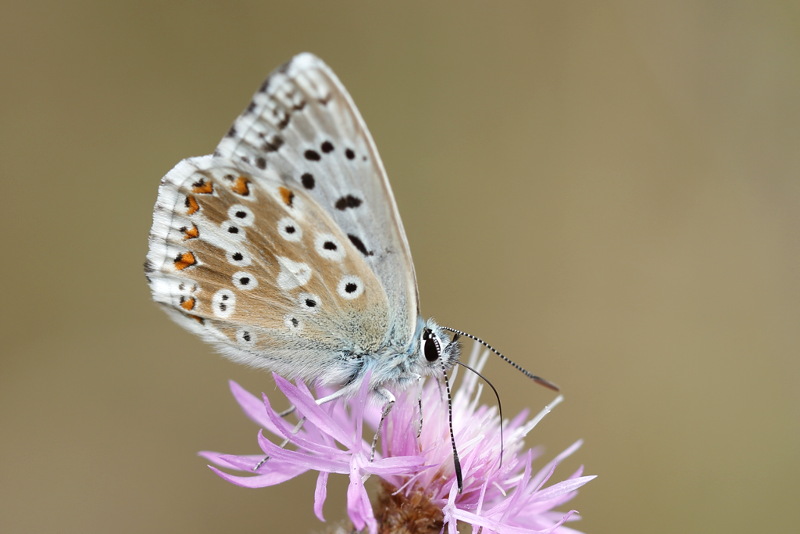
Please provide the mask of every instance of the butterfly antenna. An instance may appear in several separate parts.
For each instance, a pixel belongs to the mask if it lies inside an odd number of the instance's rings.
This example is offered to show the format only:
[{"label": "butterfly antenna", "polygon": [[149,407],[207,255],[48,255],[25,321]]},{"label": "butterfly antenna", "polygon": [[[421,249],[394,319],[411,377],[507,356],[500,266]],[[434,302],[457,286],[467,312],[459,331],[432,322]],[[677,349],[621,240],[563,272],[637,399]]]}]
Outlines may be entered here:
[{"label": "butterfly antenna", "polygon": [[527,377],[531,379],[538,384],[554,391],[559,391],[559,387],[551,382],[531,373],[501,353],[493,347],[481,339],[468,333],[459,330],[444,326],[440,326],[445,330],[451,331],[455,334],[467,337],[483,345],[497,355],[503,360],[508,363]]},{"label": "butterfly antenna", "polygon": [[486,377],[470,366],[457,360],[455,363],[467,369],[475,374],[488,384],[493,391],[497,400],[500,423],[500,441],[501,445],[500,454],[500,459],[498,468],[502,467],[504,452],[504,441],[503,418],[502,406],[499,394],[495,387],[493,385]]},{"label": "butterfly antenna", "polygon": [[453,427],[452,397],[449,382],[444,364],[442,364],[442,370],[447,394],[448,408],[448,415],[449,431],[451,440],[451,444],[453,452],[454,468],[457,480],[458,490],[460,494],[463,489],[463,478],[461,466],[457,450]]}]

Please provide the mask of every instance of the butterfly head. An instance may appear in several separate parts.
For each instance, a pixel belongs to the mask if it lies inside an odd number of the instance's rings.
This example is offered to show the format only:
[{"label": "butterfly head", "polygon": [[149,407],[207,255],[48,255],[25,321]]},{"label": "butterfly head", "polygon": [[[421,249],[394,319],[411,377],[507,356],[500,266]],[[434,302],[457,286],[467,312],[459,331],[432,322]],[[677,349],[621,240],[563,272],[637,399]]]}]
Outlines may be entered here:
[{"label": "butterfly head", "polygon": [[451,335],[431,319],[427,319],[419,330],[418,345],[416,357],[418,363],[425,371],[421,374],[436,374],[441,373],[442,369],[448,370],[454,366],[460,356],[461,348],[458,334]]}]

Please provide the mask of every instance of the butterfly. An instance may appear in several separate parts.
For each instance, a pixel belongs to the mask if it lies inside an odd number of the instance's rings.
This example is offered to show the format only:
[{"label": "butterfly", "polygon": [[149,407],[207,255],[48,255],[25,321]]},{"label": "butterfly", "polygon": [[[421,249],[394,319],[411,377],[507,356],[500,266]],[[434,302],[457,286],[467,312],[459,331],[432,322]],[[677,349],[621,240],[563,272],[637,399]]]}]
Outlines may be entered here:
[{"label": "butterfly", "polygon": [[355,393],[368,375],[370,389],[384,403],[384,415],[395,401],[394,393],[426,376],[445,373],[459,361],[461,335],[476,337],[421,317],[415,273],[410,250],[389,182],[371,135],[347,91],[326,64],[312,54],[302,53],[271,73],[211,155],[184,159],[165,175],[158,190],[145,269],[153,297],[175,321],[217,347],[222,354],[235,361],[276,372],[285,377],[339,387],[326,401]]}]

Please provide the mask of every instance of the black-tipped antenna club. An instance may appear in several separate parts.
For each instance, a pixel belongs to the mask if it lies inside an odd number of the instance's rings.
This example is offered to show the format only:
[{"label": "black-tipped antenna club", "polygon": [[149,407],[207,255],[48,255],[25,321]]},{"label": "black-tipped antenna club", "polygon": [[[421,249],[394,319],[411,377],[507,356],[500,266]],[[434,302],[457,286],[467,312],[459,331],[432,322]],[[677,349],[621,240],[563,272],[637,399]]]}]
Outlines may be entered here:
[{"label": "black-tipped antenna club", "polygon": [[531,379],[538,384],[554,391],[559,391],[559,387],[551,382],[545,379],[531,373],[501,353],[486,342],[479,338],[463,331],[444,326],[440,327],[444,329],[454,333],[454,334],[467,337],[483,345],[501,358],[527,377]]}]

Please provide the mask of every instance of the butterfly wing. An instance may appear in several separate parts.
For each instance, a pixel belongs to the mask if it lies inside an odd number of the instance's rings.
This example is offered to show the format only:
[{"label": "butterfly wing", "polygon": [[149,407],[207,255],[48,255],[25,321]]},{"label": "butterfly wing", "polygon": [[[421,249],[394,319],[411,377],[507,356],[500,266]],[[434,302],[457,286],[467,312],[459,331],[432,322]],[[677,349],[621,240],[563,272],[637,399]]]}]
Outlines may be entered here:
[{"label": "butterfly wing", "polygon": [[388,299],[390,322],[387,334],[387,345],[405,348],[414,333],[419,312],[417,286],[409,247],[386,173],[370,134],[351,98],[334,73],[318,57],[305,53],[295,57],[269,77],[220,143],[215,154],[232,161],[248,163],[258,169],[274,171],[289,187],[303,191],[316,201],[342,231],[380,281]]},{"label": "butterfly wing", "polygon": [[303,189],[288,186],[274,171],[258,168],[223,157],[207,156],[183,160],[162,179],[155,209],[146,269],[153,296],[182,325],[218,346],[226,356],[244,363],[277,371],[286,376],[341,384],[353,379],[361,368],[360,356],[377,353],[384,344],[389,325],[388,300],[381,283],[366,263],[363,255],[334,221]]}]

